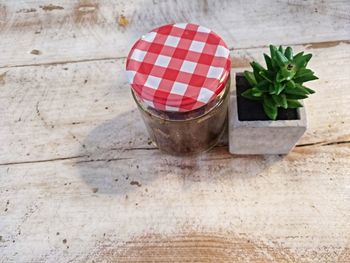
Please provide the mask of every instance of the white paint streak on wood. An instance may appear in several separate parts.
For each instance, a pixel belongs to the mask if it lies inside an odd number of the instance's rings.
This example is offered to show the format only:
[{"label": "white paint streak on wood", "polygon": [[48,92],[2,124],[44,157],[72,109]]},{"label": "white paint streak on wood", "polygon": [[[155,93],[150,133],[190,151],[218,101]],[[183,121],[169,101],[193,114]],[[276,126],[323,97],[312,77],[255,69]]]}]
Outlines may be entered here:
[{"label": "white paint streak on wood", "polygon": [[[152,9],[148,1],[111,2],[65,1],[58,3],[44,1],[8,1],[0,5],[0,52],[0,95],[0,262],[162,262],[215,262],[243,262],[348,262],[350,254],[350,119],[349,110],[350,100],[349,83],[350,79],[349,5],[346,1],[311,2],[289,1],[249,4],[225,1],[178,1],[177,6],[169,1],[156,1]],[[309,123],[309,129],[297,148],[287,156],[230,156],[225,144],[202,156],[184,159],[163,155],[152,146],[131,97],[124,73],[124,59],[110,59],[124,56],[135,38],[158,24],[189,20],[207,25],[224,36],[230,46],[241,48],[232,52],[234,71],[242,70],[252,58],[261,61],[269,41],[285,44],[316,42],[309,46],[293,45],[297,52],[308,47],[314,55],[310,66],[321,79],[309,85],[318,92],[306,101]],[[126,27],[118,28],[117,17],[123,13],[130,22]],[[29,54],[34,49],[41,51],[39,55]],[[280,9],[279,16],[270,15]]]}]

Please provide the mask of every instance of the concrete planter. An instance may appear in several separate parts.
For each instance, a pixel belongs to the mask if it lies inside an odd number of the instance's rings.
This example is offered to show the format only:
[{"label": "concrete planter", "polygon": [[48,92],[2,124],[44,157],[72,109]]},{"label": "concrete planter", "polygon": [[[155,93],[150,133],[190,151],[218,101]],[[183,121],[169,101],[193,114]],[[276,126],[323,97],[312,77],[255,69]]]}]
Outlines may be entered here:
[{"label": "concrete planter", "polygon": [[298,119],[290,120],[277,120],[273,121],[269,120],[257,120],[241,121],[238,114],[238,108],[236,88],[236,78],[235,74],[232,74],[232,81],[234,89],[231,94],[229,108],[229,151],[234,154],[287,154],[295,145],[300,138],[304,133],[307,127],[306,113],[304,107],[297,109],[299,117]]}]

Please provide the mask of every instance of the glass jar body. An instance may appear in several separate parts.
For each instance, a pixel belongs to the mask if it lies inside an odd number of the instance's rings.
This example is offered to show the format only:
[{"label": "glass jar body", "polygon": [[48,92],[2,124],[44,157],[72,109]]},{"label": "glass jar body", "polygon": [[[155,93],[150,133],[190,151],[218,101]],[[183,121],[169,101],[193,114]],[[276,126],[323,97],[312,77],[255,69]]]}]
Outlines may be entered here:
[{"label": "glass jar body", "polygon": [[141,113],[143,119],[151,139],[160,150],[172,155],[190,155],[199,153],[210,149],[215,146],[221,137],[225,130],[227,121],[227,113],[230,88],[230,83],[229,78],[223,90],[214,100],[198,109],[186,112],[177,112],[159,111],[147,105],[138,99],[132,91],[133,96]]}]

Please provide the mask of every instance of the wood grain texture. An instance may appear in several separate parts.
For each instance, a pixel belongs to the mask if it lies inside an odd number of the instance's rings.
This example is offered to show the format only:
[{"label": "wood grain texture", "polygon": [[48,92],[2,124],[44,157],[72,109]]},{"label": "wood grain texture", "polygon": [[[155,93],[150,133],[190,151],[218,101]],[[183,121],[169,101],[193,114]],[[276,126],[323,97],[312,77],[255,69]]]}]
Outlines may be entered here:
[{"label": "wood grain texture", "polygon": [[257,262],[266,262],[279,256],[286,262],[336,262],[349,248],[349,172],[350,149],[345,146],[333,145],[314,148],[299,148],[286,157],[272,156],[231,156],[224,147],[218,147],[213,151],[200,157],[189,159],[170,158],[154,150],[135,150],[126,157],[117,156],[122,154],[117,151],[111,159],[87,161],[83,158],[42,163],[12,165],[1,168],[1,190],[3,209],[1,213],[2,253],[4,262],[53,262],[62,260],[66,262],[119,262],[117,259],[133,262],[152,262],[152,255],[159,255],[159,262],[181,262],[176,258],[171,259],[172,252],[188,259],[196,259],[195,250],[207,245],[209,251],[217,251],[212,256],[222,254],[222,262],[231,262],[227,256],[249,255]]},{"label": "wood grain texture", "polygon": [[[136,149],[150,147],[149,140],[130,93],[130,89],[124,73],[124,60],[112,60],[72,63],[68,65],[60,65],[12,68],[0,71],[5,74],[1,81],[5,83],[0,90],[0,107],[2,134],[5,150],[0,152],[0,164],[49,160],[83,155],[93,159],[100,158],[101,151],[107,152],[111,149],[127,153]],[[318,91],[306,101],[309,123],[309,129],[300,142],[301,145],[316,144],[340,143],[349,141],[350,121],[348,111],[350,100],[348,77],[350,73],[350,44],[340,43],[339,45],[329,48],[312,49],[314,57],[310,65],[321,79],[308,85]],[[256,48],[231,52],[233,61],[245,59],[262,61],[262,52],[267,52],[267,48]],[[304,46],[294,46],[296,51],[307,48]],[[101,132],[105,132],[106,139],[102,142]],[[240,72],[243,68],[232,68]],[[11,147],[11,154],[7,153]]]},{"label": "wood grain texture", "polygon": [[[0,1],[0,229],[0,262],[310,262],[350,262],[350,89],[349,1],[255,1],[249,4],[243,1],[107,1]],[[228,153],[225,138],[221,144],[208,153],[192,158],[178,158],[165,155],[152,146],[131,96],[124,72],[126,54],[131,44],[139,35],[160,24],[175,21],[193,21],[209,26],[222,35],[232,48],[233,71],[242,71],[252,59],[260,61],[268,43],[292,44],[296,51],[306,49],[314,54],[310,66],[321,79],[309,85],[318,92],[306,101],[309,129],[296,148],[288,156],[233,156]],[[278,9],[280,14],[272,16]]]},{"label": "wood grain texture", "polygon": [[[310,43],[346,41],[350,40],[350,4],[348,0],[336,1],[303,1],[299,0],[261,1],[232,1],[200,0],[194,1],[180,0],[176,1],[168,0],[119,1],[105,0],[96,1],[92,0],[64,0],[55,5],[46,0],[37,1],[2,1],[0,9],[0,25],[1,43],[0,50],[1,56],[0,67],[61,63],[72,61],[87,61],[125,57],[130,47],[139,36],[162,24],[187,21],[201,24],[210,28],[222,36],[230,48],[238,49],[265,46],[271,43],[286,44],[303,44]],[[33,54],[31,50],[39,50],[40,54]],[[15,38],[17,45],[12,45]]]}]

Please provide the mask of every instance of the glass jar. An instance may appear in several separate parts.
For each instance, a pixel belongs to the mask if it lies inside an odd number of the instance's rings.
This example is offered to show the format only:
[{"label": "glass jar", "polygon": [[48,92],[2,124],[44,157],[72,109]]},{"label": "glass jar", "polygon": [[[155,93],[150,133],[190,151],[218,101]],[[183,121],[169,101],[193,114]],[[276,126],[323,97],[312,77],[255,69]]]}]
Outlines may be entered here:
[{"label": "glass jar", "polygon": [[224,89],[215,100],[210,103],[195,110],[187,112],[170,112],[157,110],[141,101],[132,91],[133,97],[137,104],[151,139],[160,150],[173,155],[187,155],[199,153],[210,149],[215,146],[224,132],[227,125],[227,113],[230,88],[230,81],[228,81]]},{"label": "glass jar", "polygon": [[226,127],[230,85],[230,63],[229,50],[221,38],[207,28],[192,24],[174,24],[161,27],[154,30],[142,37],[133,47],[129,54],[126,66],[129,80],[132,87],[132,95],[139,109],[151,139],[160,150],[173,155],[187,155],[199,153],[208,150],[217,144]]}]

